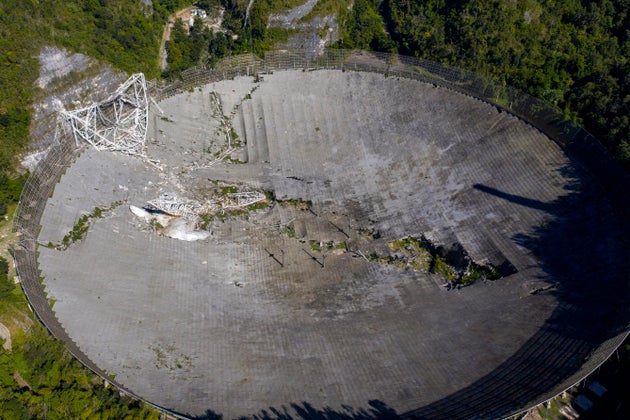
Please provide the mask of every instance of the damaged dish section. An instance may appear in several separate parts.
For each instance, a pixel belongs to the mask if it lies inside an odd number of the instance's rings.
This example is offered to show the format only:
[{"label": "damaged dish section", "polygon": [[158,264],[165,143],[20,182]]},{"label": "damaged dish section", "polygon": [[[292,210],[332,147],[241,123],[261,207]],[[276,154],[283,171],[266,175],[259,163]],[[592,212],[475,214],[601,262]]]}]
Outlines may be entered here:
[{"label": "damaged dish section", "polygon": [[211,236],[211,231],[207,229],[209,221],[216,217],[223,217],[229,213],[257,205],[256,207],[268,204],[269,198],[267,194],[256,191],[238,192],[237,186],[222,187],[219,192],[203,203],[195,200],[177,196],[173,193],[164,193],[154,200],[150,200],[144,209],[130,204],[130,211],[136,216],[148,223],[156,230],[166,236],[176,239],[187,241],[205,240]]},{"label": "damaged dish section", "polygon": [[150,224],[158,230],[164,235],[172,238],[187,241],[207,240],[211,235],[210,231],[196,229],[196,224],[192,223],[188,220],[179,216],[170,215],[158,210],[152,210],[131,205],[129,205],[130,211],[136,216]]}]

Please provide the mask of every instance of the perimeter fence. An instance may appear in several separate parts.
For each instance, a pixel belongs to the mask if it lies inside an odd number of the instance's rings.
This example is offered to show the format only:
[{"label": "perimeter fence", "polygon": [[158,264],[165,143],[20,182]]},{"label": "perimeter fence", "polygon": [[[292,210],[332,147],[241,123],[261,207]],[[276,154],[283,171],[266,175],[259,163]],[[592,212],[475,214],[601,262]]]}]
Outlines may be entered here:
[{"label": "perimeter fence", "polygon": [[55,315],[43,289],[38,268],[37,255],[37,238],[40,228],[40,222],[48,199],[53,193],[56,185],[62,175],[79,153],[81,149],[77,147],[72,136],[61,131],[55,142],[33,171],[24,186],[14,218],[13,230],[20,233],[20,241],[10,249],[15,262],[17,273],[32,310],[53,336],[63,341],[70,352],[82,363],[91,370],[103,378],[111,381],[107,373],[98,368],[78,347],[67,333]]},{"label": "perimeter fence", "polygon": [[[468,71],[419,58],[380,53],[330,49],[319,54],[301,50],[283,50],[268,52],[262,59],[252,54],[247,54],[226,58],[213,67],[195,67],[182,72],[179,79],[164,87],[154,81],[148,83],[149,92],[154,99],[159,101],[210,83],[242,76],[249,76],[264,80],[265,74],[286,70],[312,71],[322,69],[381,73],[387,77],[398,77],[412,79],[451,89],[487,102],[518,117],[537,128],[559,144],[597,179],[619,212],[624,231],[628,232],[627,212],[630,207],[630,197],[627,193],[630,184],[627,174],[601,144],[590,134],[573,121],[567,119],[561,111],[549,104],[518,90]],[[14,219],[14,230],[21,234],[20,241],[12,250],[22,287],[35,314],[54,336],[65,342],[67,348],[81,363],[126,394],[137,397],[113,380],[84,354],[68,335],[49,304],[40,279],[37,258],[37,239],[42,215],[48,199],[62,175],[79,153],[72,136],[64,132],[50,149],[26,182]],[[521,412],[550,398],[582,381],[610,357],[628,336],[628,323],[620,325],[611,338],[599,344],[579,369],[552,386],[549,392],[532,394],[532,389],[521,390],[522,398],[513,397],[511,401],[528,401],[519,407],[494,407],[494,414]],[[492,403],[493,393],[482,395],[483,388],[467,396],[465,410],[457,413],[464,415],[478,415]],[[494,392],[506,392],[497,389],[506,384],[489,384]],[[435,407],[448,410],[443,404]],[[413,411],[410,415],[422,413]]]},{"label": "perimeter fence", "polygon": [[425,59],[386,53],[333,49],[328,49],[317,55],[311,51],[299,50],[278,50],[265,53],[263,60],[252,53],[225,58],[214,67],[199,66],[183,71],[179,79],[162,89],[154,85],[153,97],[158,101],[203,85],[240,76],[264,77],[264,74],[282,70],[299,69],[310,71],[321,69],[336,69],[344,71],[356,71],[381,73],[388,77],[399,77],[417,80],[457,91],[497,106],[531,124],[555,141],[590,171],[600,182],[620,208],[627,209],[630,201],[627,197],[628,175],[599,141],[578,124],[567,118],[561,110],[518,89],[468,71]]},{"label": "perimeter fence", "polygon": [[80,362],[103,378],[110,380],[107,373],[98,368],[78,347],[67,333],[55,315],[43,289],[38,268],[37,255],[37,238],[40,228],[40,222],[48,199],[54,191],[55,186],[62,175],[79,153],[80,149],[76,147],[74,139],[66,133],[61,132],[57,139],[33,171],[24,186],[22,193],[14,218],[13,230],[20,233],[20,241],[10,249],[15,262],[16,270],[22,287],[27,297],[32,310],[53,336],[63,341],[68,349]]}]

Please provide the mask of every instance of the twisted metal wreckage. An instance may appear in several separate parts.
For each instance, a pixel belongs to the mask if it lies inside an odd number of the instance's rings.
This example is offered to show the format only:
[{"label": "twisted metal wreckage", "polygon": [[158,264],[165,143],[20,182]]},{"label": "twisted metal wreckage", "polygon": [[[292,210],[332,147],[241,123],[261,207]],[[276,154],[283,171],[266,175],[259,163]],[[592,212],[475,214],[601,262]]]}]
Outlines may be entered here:
[{"label": "twisted metal wreckage", "polygon": [[148,118],[148,97],[145,76],[141,72],[133,75],[122,85],[105,101],[72,111],[61,110],[62,117],[70,124],[77,146],[83,141],[87,142],[100,151],[115,151],[135,156],[144,157]]},{"label": "twisted metal wreckage", "polygon": [[[123,153],[150,161],[146,153],[146,140],[150,97],[147,92],[147,86],[144,74],[135,73],[104,101],[72,111],[62,110],[61,115],[63,120],[69,124],[77,146],[86,141],[97,150]],[[174,193],[165,193],[154,199],[148,201],[148,209],[161,212],[174,217],[180,217],[187,221],[187,230],[193,230],[199,223],[202,214],[213,214],[246,207],[266,199],[263,193],[255,191],[231,193],[226,197],[208,199],[205,203],[182,197]],[[227,134],[228,151],[233,151],[231,136]],[[151,219],[152,212],[142,213],[147,220]],[[214,94],[212,98],[216,104],[219,100]],[[131,210],[138,216],[139,211]],[[222,124],[228,124],[223,119]]]}]

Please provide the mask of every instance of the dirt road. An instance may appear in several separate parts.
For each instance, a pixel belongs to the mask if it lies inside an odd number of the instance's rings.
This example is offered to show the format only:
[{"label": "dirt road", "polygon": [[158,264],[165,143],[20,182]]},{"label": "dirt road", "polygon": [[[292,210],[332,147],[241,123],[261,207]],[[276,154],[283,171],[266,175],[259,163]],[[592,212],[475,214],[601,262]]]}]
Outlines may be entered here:
[{"label": "dirt road", "polygon": [[164,28],[160,46],[160,50],[159,54],[160,58],[160,69],[165,70],[167,66],[167,60],[166,41],[170,40],[171,32],[175,22],[179,18],[185,20],[190,17],[193,6],[189,6],[176,12],[170,16],[168,21]]}]

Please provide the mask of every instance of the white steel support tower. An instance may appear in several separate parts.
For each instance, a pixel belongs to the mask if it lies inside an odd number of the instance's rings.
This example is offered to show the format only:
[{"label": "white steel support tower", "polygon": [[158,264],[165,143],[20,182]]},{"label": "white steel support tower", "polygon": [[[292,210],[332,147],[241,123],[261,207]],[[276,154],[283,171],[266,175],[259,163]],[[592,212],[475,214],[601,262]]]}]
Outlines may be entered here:
[{"label": "white steel support tower", "polygon": [[82,141],[88,142],[98,150],[116,151],[132,155],[145,157],[144,152],[148,118],[148,100],[146,84],[144,74],[138,73],[132,75],[114,94],[104,101],[87,107],[72,111],[62,111],[62,115],[72,128],[75,140],[78,144]]}]

